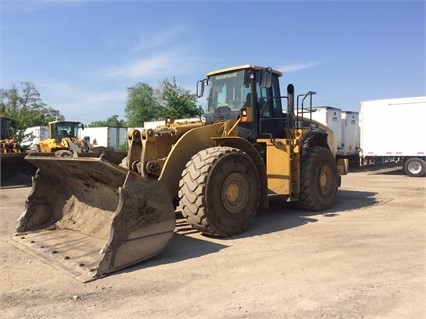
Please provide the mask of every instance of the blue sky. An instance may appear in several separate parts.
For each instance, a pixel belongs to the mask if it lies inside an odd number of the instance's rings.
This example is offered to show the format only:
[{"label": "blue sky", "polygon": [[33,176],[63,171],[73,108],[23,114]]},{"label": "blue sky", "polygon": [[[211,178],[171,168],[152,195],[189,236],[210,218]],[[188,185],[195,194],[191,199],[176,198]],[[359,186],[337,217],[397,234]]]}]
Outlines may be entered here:
[{"label": "blue sky", "polygon": [[425,1],[188,1],[88,1],[80,0],[8,1],[0,0],[1,20],[0,88],[6,89],[23,81],[30,81],[35,85],[45,103],[58,110],[69,120],[78,120],[87,124],[97,120],[105,120],[114,114],[126,120],[124,110],[127,98],[127,88],[141,81],[155,86],[164,79],[175,77],[177,84],[194,92],[196,81],[205,77],[208,72],[225,67],[244,64],[254,64],[281,70],[284,74],[281,80],[283,94],[288,83],[293,83],[297,94],[315,90],[314,105],[338,107],[350,111],[359,111],[360,100],[404,97],[425,95]]}]

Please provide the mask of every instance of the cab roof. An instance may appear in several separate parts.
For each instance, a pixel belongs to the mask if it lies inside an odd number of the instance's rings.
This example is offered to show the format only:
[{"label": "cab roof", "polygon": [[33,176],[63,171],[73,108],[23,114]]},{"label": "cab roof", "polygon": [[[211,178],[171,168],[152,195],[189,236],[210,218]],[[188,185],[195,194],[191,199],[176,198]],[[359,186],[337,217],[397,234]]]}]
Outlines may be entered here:
[{"label": "cab roof", "polygon": [[[214,71],[208,73],[207,76],[210,76],[224,73],[233,71],[237,71],[246,69],[250,69],[261,70],[266,68],[264,67],[248,64],[245,65],[243,65],[225,68]],[[272,71],[273,73],[279,75],[277,76],[282,76],[282,72],[272,69]]]}]

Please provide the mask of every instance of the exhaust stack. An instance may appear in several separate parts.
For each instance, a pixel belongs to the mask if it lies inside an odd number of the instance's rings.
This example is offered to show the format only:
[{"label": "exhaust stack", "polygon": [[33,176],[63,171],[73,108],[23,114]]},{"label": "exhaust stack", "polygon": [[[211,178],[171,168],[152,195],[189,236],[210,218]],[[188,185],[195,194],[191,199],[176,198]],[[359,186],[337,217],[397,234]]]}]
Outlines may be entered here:
[{"label": "exhaust stack", "polygon": [[287,104],[288,102],[287,108],[287,112],[289,120],[288,125],[289,129],[293,128],[293,119],[295,115],[294,112],[294,88],[293,84],[289,84],[287,87]]}]

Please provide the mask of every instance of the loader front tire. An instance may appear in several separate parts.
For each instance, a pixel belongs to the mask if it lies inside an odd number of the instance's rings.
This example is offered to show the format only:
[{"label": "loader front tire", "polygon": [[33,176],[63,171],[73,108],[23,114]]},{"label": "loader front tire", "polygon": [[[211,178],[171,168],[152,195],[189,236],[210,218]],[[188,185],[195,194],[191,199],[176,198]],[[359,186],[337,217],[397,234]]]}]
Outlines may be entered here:
[{"label": "loader front tire", "polygon": [[313,147],[304,150],[301,162],[299,205],[303,208],[313,211],[322,211],[331,208],[335,202],[337,194],[339,178],[335,159],[330,150],[324,147]]},{"label": "loader front tire", "polygon": [[238,149],[227,147],[214,147],[200,151],[191,158],[182,174],[179,193],[180,205],[183,215],[194,228],[207,235],[218,237],[226,237],[241,233],[247,229],[256,213],[260,194],[260,185],[257,170],[250,156]]}]

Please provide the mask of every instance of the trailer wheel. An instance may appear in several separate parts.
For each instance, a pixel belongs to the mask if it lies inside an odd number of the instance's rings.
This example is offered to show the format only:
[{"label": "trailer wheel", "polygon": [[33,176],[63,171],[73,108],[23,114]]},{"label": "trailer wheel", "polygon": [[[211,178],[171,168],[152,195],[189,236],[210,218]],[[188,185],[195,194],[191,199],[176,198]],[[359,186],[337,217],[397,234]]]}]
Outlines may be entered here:
[{"label": "trailer wheel", "polygon": [[229,147],[213,147],[199,152],[187,163],[180,182],[179,196],[182,213],[193,227],[207,235],[219,237],[226,237],[241,233],[247,229],[256,213],[260,195],[260,185],[257,170],[250,156],[240,150]]},{"label": "trailer wheel", "polygon": [[334,204],[336,199],[339,179],[336,162],[332,154],[327,148],[321,147],[312,147],[304,150],[301,162],[301,173],[299,203],[303,208],[315,211],[321,211],[331,208]]},{"label": "trailer wheel", "polygon": [[426,166],[425,161],[419,158],[411,158],[404,162],[404,171],[408,176],[413,177],[421,177],[425,176]]}]

